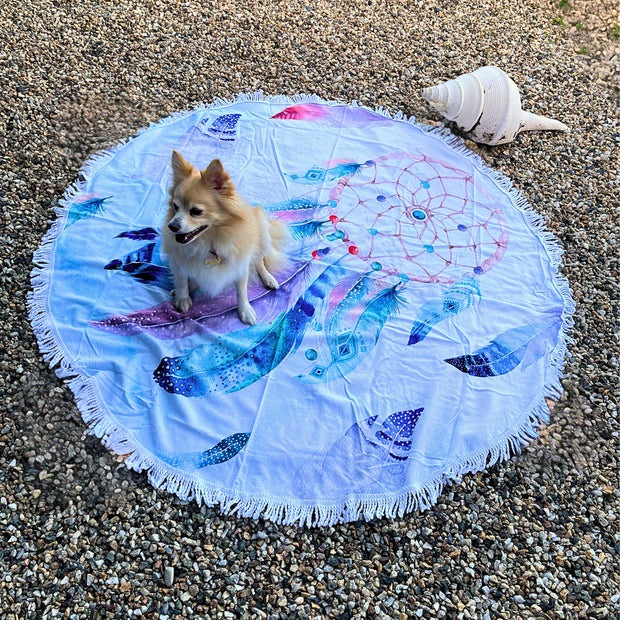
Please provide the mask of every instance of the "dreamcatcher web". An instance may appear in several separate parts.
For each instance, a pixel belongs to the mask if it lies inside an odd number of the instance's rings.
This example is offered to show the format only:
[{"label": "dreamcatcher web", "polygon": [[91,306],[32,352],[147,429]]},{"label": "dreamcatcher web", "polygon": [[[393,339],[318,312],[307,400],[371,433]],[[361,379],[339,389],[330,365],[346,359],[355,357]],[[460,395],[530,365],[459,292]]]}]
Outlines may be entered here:
[{"label": "dreamcatcher web", "polygon": [[397,154],[384,156],[362,163],[355,174],[341,178],[329,194],[330,222],[334,229],[326,236],[329,241],[341,241],[347,245],[349,253],[368,264],[372,270],[407,281],[451,283],[464,276],[480,275],[490,270],[502,257],[508,242],[508,234],[501,209],[475,181],[469,173],[425,156]]}]

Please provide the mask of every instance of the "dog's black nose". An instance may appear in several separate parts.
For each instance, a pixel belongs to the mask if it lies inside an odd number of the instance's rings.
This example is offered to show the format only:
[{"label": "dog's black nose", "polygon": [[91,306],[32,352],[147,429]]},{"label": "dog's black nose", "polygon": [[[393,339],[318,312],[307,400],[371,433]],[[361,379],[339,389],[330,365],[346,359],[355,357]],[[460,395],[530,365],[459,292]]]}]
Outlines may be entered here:
[{"label": "dog's black nose", "polygon": [[171,222],[172,223],[169,223],[168,227],[172,232],[177,233],[181,227],[176,224]]}]

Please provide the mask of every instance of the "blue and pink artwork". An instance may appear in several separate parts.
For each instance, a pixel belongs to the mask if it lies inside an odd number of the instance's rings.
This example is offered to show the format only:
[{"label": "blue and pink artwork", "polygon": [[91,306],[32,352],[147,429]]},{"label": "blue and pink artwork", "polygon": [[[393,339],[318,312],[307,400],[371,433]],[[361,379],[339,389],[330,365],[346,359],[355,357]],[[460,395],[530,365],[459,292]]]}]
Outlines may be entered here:
[{"label": "blue and pink artwork", "polygon": [[[245,515],[313,525],[400,514],[432,505],[446,482],[482,468],[530,439],[546,417],[544,399],[557,394],[573,304],[566,281],[559,275],[559,250],[511,184],[446,134],[361,107],[317,100],[241,98],[233,102],[185,112],[146,130],[92,167],[83,184],[69,191],[59,223],[51,229],[36,259],[30,312],[43,352],[69,376],[86,423],[125,455],[131,468],[149,471],[149,480],[184,497]],[[159,234],[168,200],[170,154],[175,148],[201,166],[218,156],[244,198],[287,224],[290,235],[286,261],[275,275],[280,288],[270,291],[253,277],[247,293],[259,320],[251,328],[238,320],[234,287],[211,299],[197,289],[192,308],[183,314],[173,307],[173,280]]]}]

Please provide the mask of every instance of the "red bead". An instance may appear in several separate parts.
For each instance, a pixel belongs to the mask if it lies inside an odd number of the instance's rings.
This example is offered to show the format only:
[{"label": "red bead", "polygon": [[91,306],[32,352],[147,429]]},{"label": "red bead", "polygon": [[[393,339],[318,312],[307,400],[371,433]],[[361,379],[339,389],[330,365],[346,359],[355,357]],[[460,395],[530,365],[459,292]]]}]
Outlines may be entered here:
[{"label": "red bead", "polygon": [[312,251],[312,257],[317,260],[321,260],[322,257],[318,256],[317,250],[313,250],[315,251]]},{"label": "red bead", "polygon": [[350,245],[348,249],[349,253],[350,253],[353,255],[355,255],[359,253],[359,248],[353,245]]},{"label": "red bead", "polygon": [[339,221],[339,217],[336,215],[331,215],[330,214],[329,219],[332,223],[335,223]]}]

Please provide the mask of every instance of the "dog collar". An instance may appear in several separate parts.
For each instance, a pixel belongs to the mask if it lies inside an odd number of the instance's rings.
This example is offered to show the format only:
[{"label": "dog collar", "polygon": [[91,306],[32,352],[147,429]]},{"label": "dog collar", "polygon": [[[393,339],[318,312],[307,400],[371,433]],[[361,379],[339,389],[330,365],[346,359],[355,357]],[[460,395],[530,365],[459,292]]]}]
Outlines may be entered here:
[{"label": "dog collar", "polygon": [[210,251],[210,253],[212,257],[211,258],[207,258],[205,262],[205,266],[209,267],[224,262],[224,258],[221,256],[212,248]]}]

